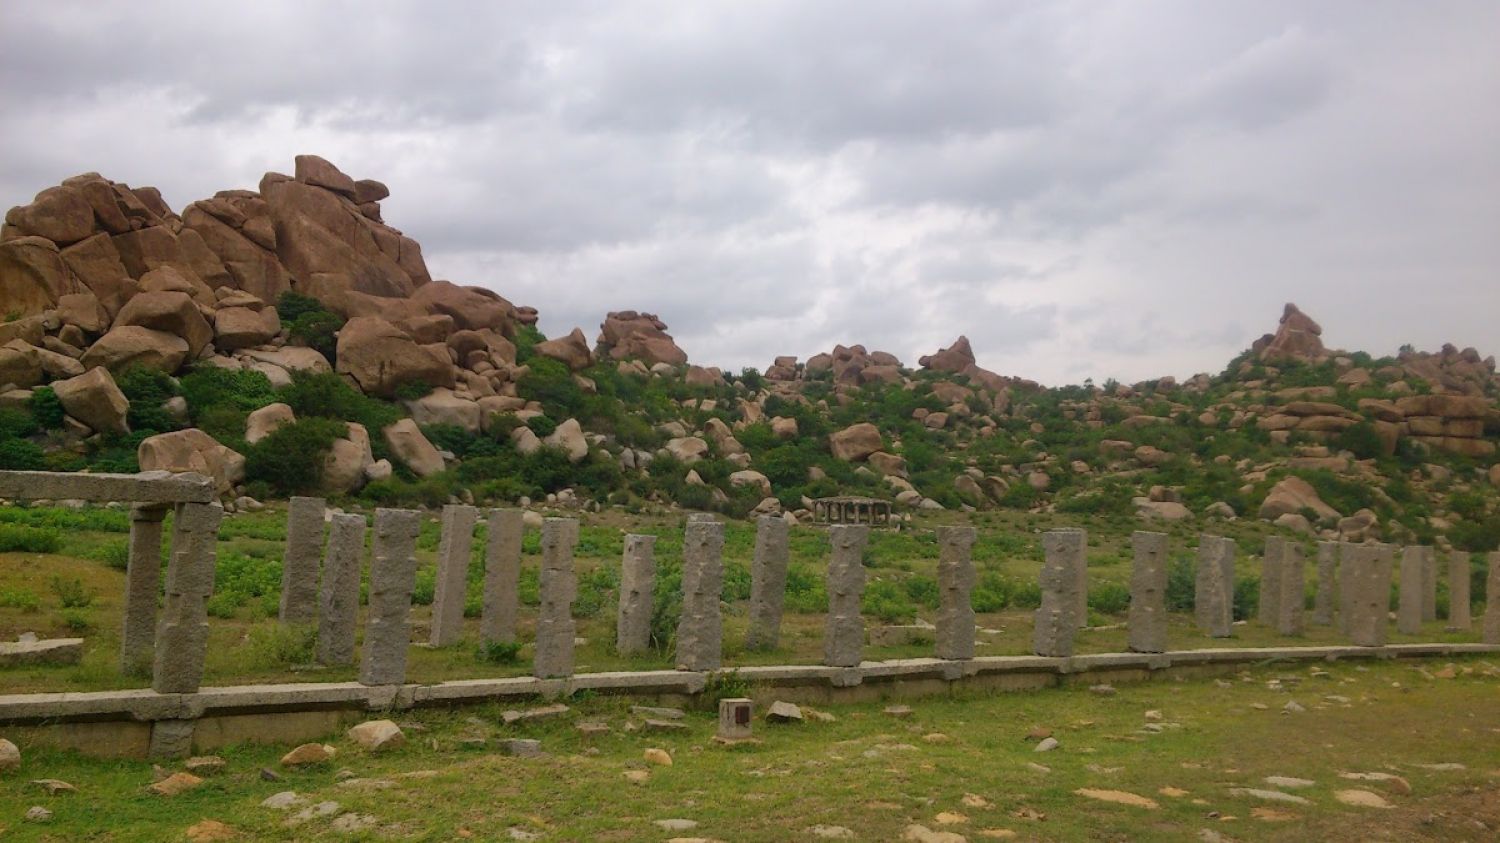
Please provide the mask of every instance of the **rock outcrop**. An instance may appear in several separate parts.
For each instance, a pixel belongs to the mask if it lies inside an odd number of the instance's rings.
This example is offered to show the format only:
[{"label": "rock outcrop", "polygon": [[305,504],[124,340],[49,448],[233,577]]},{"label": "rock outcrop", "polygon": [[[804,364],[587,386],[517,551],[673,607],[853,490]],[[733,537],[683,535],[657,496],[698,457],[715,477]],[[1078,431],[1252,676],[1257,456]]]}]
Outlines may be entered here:
[{"label": "rock outcrop", "polygon": [[654,314],[631,311],[620,311],[607,314],[596,343],[596,354],[601,358],[616,360],[639,359],[649,366],[662,363],[674,366],[687,364],[688,356],[666,332],[668,326]]},{"label": "rock outcrop", "polygon": [[1266,361],[1287,360],[1315,362],[1325,358],[1326,350],[1321,340],[1322,327],[1292,303],[1286,303],[1276,334],[1265,335],[1251,347],[1260,359]]}]

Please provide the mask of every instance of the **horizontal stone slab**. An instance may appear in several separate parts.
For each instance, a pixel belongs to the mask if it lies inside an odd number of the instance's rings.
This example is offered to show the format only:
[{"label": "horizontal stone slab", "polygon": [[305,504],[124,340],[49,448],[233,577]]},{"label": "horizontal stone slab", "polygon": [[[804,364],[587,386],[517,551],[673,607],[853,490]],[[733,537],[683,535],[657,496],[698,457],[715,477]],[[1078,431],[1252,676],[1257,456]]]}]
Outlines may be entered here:
[{"label": "horizontal stone slab", "polygon": [[124,502],[150,504],[208,503],[216,500],[216,491],[211,478],[195,473],[173,474],[162,470],[137,474],[102,474],[0,470],[0,498],[15,500],[80,500],[94,502]]},{"label": "horizontal stone slab", "polygon": [[0,668],[6,668],[30,665],[57,665],[76,664],[81,660],[83,638],[63,638],[32,641],[0,642]]}]

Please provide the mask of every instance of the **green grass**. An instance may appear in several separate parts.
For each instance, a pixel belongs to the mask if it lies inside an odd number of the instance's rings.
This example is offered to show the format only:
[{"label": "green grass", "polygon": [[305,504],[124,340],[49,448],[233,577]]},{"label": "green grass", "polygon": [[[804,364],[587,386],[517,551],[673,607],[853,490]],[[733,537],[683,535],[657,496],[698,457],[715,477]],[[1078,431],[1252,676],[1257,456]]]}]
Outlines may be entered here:
[{"label": "green grass", "polygon": [[[545,841],[662,841],[676,834],[740,842],[806,840],[813,825],[843,825],[860,840],[897,841],[912,824],[959,832],[972,842],[1006,829],[1027,840],[1198,840],[1205,828],[1235,840],[1488,840],[1474,822],[1500,823],[1493,747],[1500,715],[1500,670],[1483,660],[1465,660],[1445,679],[1438,664],[1383,663],[1257,668],[1228,676],[1119,685],[1114,696],[1098,696],[1081,685],[1040,691],[904,700],[915,711],[908,720],[884,715],[884,701],[818,706],[837,720],[779,727],[755,720],[756,744],[725,748],[713,744],[714,715],[689,710],[686,732],[661,735],[629,730],[628,700],[591,696],[576,698],[563,719],[519,727],[501,727],[497,706],[403,712],[408,744],[384,755],[369,755],[338,733],[326,737],[339,751],[332,765],[305,771],[280,770],[281,782],[260,779],[288,747],[241,745],[219,750],[229,768],[188,794],[166,799],[146,793],[153,771],[149,761],[102,761],[24,746],[24,765],[0,790],[0,827],[8,840],[175,841],[200,820],[222,821],[246,840],[508,840],[513,827]],[[288,829],[287,814],[259,806],[266,797],[285,790],[377,819],[376,832],[340,836],[325,818]],[[1274,775],[1310,779],[1314,785],[1298,792],[1310,805],[1277,805],[1230,793],[1236,787],[1270,788],[1262,779]],[[1078,796],[1081,788],[1123,791],[1153,799],[1157,809],[1111,804]],[[1333,793],[1352,788],[1371,790],[1395,805],[1387,811],[1343,806]],[[494,749],[506,737],[540,738],[545,756],[514,759]],[[1399,775],[1410,787],[1341,779],[1339,773],[1373,771]],[[52,798],[26,780],[62,778],[80,793]],[[1062,746],[1040,755],[1026,735],[1037,728],[1050,730]],[[44,805],[56,813],[45,827],[19,821],[30,805]],[[667,817],[696,820],[698,828],[668,834],[652,824]],[[573,725],[583,719],[608,723],[609,734],[587,739]],[[646,748],[667,749],[671,767],[646,766]],[[384,786],[341,785],[341,769]],[[461,739],[486,737],[485,748],[467,749]],[[1306,707],[1300,714],[1281,713],[1289,699]],[[635,770],[648,774],[638,785],[624,777]]]}]

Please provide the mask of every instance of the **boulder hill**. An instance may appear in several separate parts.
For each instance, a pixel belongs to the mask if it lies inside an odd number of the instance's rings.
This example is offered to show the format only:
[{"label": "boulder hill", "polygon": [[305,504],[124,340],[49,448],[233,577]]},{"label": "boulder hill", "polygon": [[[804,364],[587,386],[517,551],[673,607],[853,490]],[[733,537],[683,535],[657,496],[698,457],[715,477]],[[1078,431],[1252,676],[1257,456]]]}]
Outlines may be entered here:
[{"label": "boulder hill", "polygon": [[[536,331],[537,312],[488,290],[431,278],[417,241],[383,221],[384,183],[350,177],[321,157],[302,155],[291,176],[267,172],[256,191],[228,190],[174,212],[153,187],[133,187],[90,173],[68,179],[7,212],[0,233],[0,467],[118,468],[102,456],[129,448],[128,469],[198,470],[215,478],[231,507],[246,492],[246,457],[311,416],[338,424],[319,428],[316,470],[295,480],[250,477],[251,491],[352,494],[371,482],[388,501],[406,484],[439,477],[445,493],[515,499],[532,494],[599,503],[647,499],[737,512],[804,512],[811,496],[852,491],[920,508],[1016,506],[1087,511],[1103,495],[1148,518],[1229,517],[1251,510],[1286,527],[1348,538],[1377,536],[1382,519],[1422,536],[1457,519],[1440,504],[1408,513],[1390,496],[1351,494],[1341,513],[1318,496],[1337,491],[1328,479],[1378,485],[1397,472],[1415,472],[1421,482],[1492,459],[1500,429],[1495,362],[1471,348],[1379,358],[1325,347],[1321,325],[1289,303],[1278,324],[1218,376],[1052,389],[980,367],[965,336],[908,367],[888,352],[843,345],[805,360],[778,356],[762,374],[693,366],[655,313],[608,312],[592,345],[581,329],[548,340]],[[297,392],[298,379],[315,377],[317,394],[354,387],[370,403],[357,412]],[[186,385],[237,372],[232,407],[195,406],[224,393]],[[1500,467],[1477,466],[1481,480],[1500,485]],[[1492,500],[1468,514],[1483,520],[1500,507]]]}]

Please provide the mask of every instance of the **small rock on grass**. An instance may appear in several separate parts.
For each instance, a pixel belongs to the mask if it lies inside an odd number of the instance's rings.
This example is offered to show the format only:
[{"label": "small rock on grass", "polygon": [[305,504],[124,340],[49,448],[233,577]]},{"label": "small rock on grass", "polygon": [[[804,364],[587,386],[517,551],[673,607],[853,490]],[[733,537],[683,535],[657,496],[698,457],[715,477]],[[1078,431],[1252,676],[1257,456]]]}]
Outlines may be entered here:
[{"label": "small rock on grass", "polygon": [[910,843],[967,843],[966,838],[958,833],[943,831],[936,831],[919,824],[914,824],[906,827],[901,839]]},{"label": "small rock on grass", "polygon": [[19,749],[14,743],[7,739],[0,738],[0,774],[8,773],[19,768],[21,763],[21,755]]},{"label": "small rock on grass", "polygon": [[665,750],[658,748],[647,748],[643,754],[643,758],[647,763],[662,766],[672,766],[673,760],[670,754]]},{"label": "small rock on grass", "polygon": [[884,714],[899,719],[909,719],[914,713],[912,708],[905,705],[892,705],[886,707],[883,711]]},{"label": "small rock on grass", "polygon": [[217,843],[233,839],[236,834],[234,829],[217,820],[203,820],[189,827],[185,832],[186,838],[192,843]]},{"label": "small rock on grass", "polygon": [[305,803],[306,799],[293,791],[283,791],[268,797],[260,803],[261,807],[279,810],[288,810],[297,805]]},{"label": "small rock on grass", "polygon": [[623,773],[624,778],[634,784],[640,785],[646,783],[649,779],[650,775],[648,771],[642,770],[628,770]]},{"label": "small rock on grass", "polygon": [[280,760],[281,766],[295,768],[327,763],[336,755],[336,749],[332,746],[314,743],[309,743],[298,746],[284,755]]},{"label": "small rock on grass", "polygon": [[1009,829],[995,828],[982,829],[977,832],[980,837],[991,839],[1016,839],[1019,835],[1014,831]]},{"label": "small rock on grass", "polygon": [[1048,752],[1056,749],[1060,745],[1056,738],[1048,737],[1039,742],[1034,749],[1034,752]]},{"label": "small rock on grass", "polygon": [[224,771],[227,765],[224,759],[218,756],[198,756],[189,758],[184,763],[184,767],[187,772],[200,776],[208,776],[215,775]]},{"label": "small rock on grass", "polygon": [[842,826],[826,825],[816,825],[808,828],[808,833],[815,837],[825,839],[855,839],[855,834],[852,830]]},{"label": "small rock on grass", "polygon": [[697,821],[689,819],[677,818],[671,818],[667,819],[657,820],[653,824],[666,831],[686,831],[694,829],[700,824]]},{"label": "small rock on grass", "polygon": [[1263,778],[1263,782],[1275,788],[1290,789],[1296,789],[1309,788],[1316,785],[1316,781],[1300,778],[1274,775]]},{"label": "small rock on grass", "polygon": [[53,812],[45,807],[39,806],[33,806],[27,810],[24,817],[27,822],[44,823],[50,821],[53,816]]},{"label": "small rock on grass", "polygon": [[1228,790],[1230,794],[1236,796],[1243,796],[1267,801],[1303,805],[1311,805],[1310,801],[1302,797],[1274,790],[1235,787]]},{"label": "small rock on grass", "polygon": [[1299,819],[1299,815],[1277,809],[1264,806],[1255,806],[1250,813],[1253,818],[1263,822],[1286,822]]},{"label": "small rock on grass", "polygon": [[347,732],[347,736],[366,750],[374,752],[398,748],[405,743],[405,735],[396,722],[386,719],[363,722],[352,727]]},{"label": "small rock on grass", "polygon": [[149,786],[148,790],[157,795],[167,797],[175,796],[196,788],[203,783],[203,779],[190,773],[179,772],[171,775],[164,779]]},{"label": "small rock on grass", "polygon": [[1338,790],[1334,794],[1335,799],[1343,804],[1358,807],[1387,809],[1395,807],[1382,797],[1370,791],[1361,789]]},{"label": "small rock on grass", "polygon": [[987,799],[980,795],[972,793],[965,793],[960,801],[967,807],[979,809],[987,809],[992,807],[992,803]]},{"label": "small rock on grass", "polygon": [[792,703],[778,700],[773,702],[767,711],[765,719],[771,723],[801,723],[805,718],[800,708]]},{"label": "small rock on grass", "polygon": [[1099,801],[1107,802],[1144,808],[1152,810],[1159,808],[1159,804],[1153,799],[1125,791],[1087,788],[1081,788],[1074,791],[1075,794]]},{"label": "small rock on grass", "polygon": [[30,782],[35,785],[46,791],[50,795],[58,795],[76,793],[78,789],[71,784],[62,780],[52,779],[41,779]]},{"label": "small rock on grass", "polygon": [[970,820],[967,816],[957,812],[945,811],[937,814],[934,818],[934,822],[939,825],[956,825],[965,824]]}]

